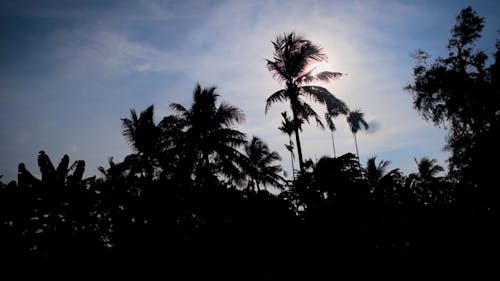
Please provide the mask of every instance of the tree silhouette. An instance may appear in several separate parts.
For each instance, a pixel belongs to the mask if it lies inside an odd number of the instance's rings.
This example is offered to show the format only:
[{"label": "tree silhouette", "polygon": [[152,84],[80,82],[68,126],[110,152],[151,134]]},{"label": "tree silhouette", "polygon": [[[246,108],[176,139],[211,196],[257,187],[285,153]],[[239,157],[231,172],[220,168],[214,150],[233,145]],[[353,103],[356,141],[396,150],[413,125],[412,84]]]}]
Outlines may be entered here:
[{"label": "tree silhouette", "polygon": [[304,173],[304,163],[303,159],[299,133],[299,120],[309,120],[312,116],[316,121],[319,127],[324,127],[319,116],[303,98],[308,97],[317,102],[326,106],[328,112],[335,112],[346,113],[348,109],[344,102],[338,99],[325,88],[318,86],[310,86],[306,84],[317,80],[328,81],[339,77],[343,74],[336,72],[324,71],[314,75],[313,69],[309,69],[310,64],[314,62],[325,61],[326,57],[321,48],[310,41],[292,32],[292,33],[281,35],[277,37],[273,44],[275,50],[273,60],[267,60],[267,65],[268,69],[278,81],[284,84],[285,88],[274,93],[267,99],[265,111],[267,112],[273,103],[289,101],[293,117],[300,171]]},{"label": "tree silhouette", "polygon": [[359,109],[355,109],[357,110],[349,111],[349,112],[347,116],[347,122],[350,127],[351,131],[353,134],[355,142],[356,151],[356,155],[359,162],[359,155],[357,141],[356,136],[357,132],[361,129],[362,125],[365,129],[365,130],[369,128],[369,126],[367,122],[366,122],[364,118],[364,113]]},{"label": "tree silhouette", "polygon": [[383,189],[394,188],[395,184],[394,182],[399,180],[401,176],[398,168],[391,170],[387,172],[387,168],[391,162],[386,160],[382,160],[376,165],[376,157],[368,158],[364,172],[365,177],[373,192],[377,201],[383,202],[386,193],[390,191],[395,192],[397,191],[393,190],[385,190]]},{"label": "tree silhouette", "polygon": [[51,161],[44,151],[40,151],[39,153],[38,160],[38,165],[40,169],[42,176],[42,182],[47,183],[47,182],[51,182],[55,181],[56,171]]},{"label": "tree silhouette", "polygon": [[[409,187],[412,191],[413,196],[417,199],[418,202],[425,204],[436,203],[439,198],[436,193],[441,192],[445,192],[445,190],[438,190],[448,187],[442,185],[443,181],[443,177],[436,177],[438,173],[445,171],[441,166],[437,164],[437,159],[430,159],[426,157],[422,157],[420,160],[414,159],[417,166],[417,173],[411,173],[408,177],[408,183]],[[447,198],[443,198],[445,201],[448,200]],[[441,197],[445,197],[442,194]]]},{"label": "tree silhouette", "polygon": [[151,180],[154,175],[155,160],[155,155],[157,155],[158,149],[158,142],[160,134],[160,131],[154,122],[154,106],[152,105],[138,115],[135,110],[131,108],[131,119],[125,118],[121,119],[123,130],[122,134],[131,145],[134,150],[138,154],[137,163],[146,177]]},{"label": "tree silhouette", "polygon": [[215,87],[203,88],[197,83],[193,93],[193,103],[190,108],[186,108],[180,104],[174,103],[170,105],[184,125],[184,140],[192,153],[194,153],[194,167],[197,172],[209,175],[219,172],[236,180],[241,180],[242,176],[239,168],[246,159],[236,148],[245,144],[245,134],[232,128],[232,126],[244,121],[245,115],[240,109],[223,101],[218,104],[218,95]]},{"label": "tree silhouette", "polygon": [[265,186],[269,184],[277,188],[282,188],[284,179],[279,174],[283,168],[279,165],[273,163],[282,159],[277,152],[269,150],[268,146],[259,138],[254,136],[245,146],[245,152],[249,160],[249,165],[245,169],[248,176],[250,178],[249,187],[260,191],[260,185]]},{"label": "tree silhouette", "polygon": [[[291,158],[292,172],[292,178],[295,179],[294,158],[293,147],[294,145],[291,136],[294,132],[295,130],[293,121],[290,118],[287,114],[287,112],[286,111],[281,113],[283,119],[281,125],[278,129],[283,133],[288,135],[289,137],[289,144],[284,146],[290,151]],[[299,127],[299,130],[301,130],[301,127]]]},{"label": "tree silhouette", "polygon": [[[469,7],[461,12],[449,43],[451,55],[430,65],[423,64],[424,53],[419,53],[420,65],[415,69],[416,81],[408,88],[414,95],[414,105],[428,120],[449,126],[450,134],[447,143],[451,151],[452,171],[445,177],[440,175],[444,170],[433,158],[414,159],[418,170],[406,177],[397,169],[389,169],[389,161],[369,158],[364,168],[360,166],[356,133],[369,127],[361,110],[343,111],[347,107],[328,107],[331,97],[324,97],[306,84],[315,79],[305,65],[323,58],[321,52],[308,41],[292,34],[279,37],[275,45],[276,57],[268,66],[285,88],[268,99],[268,106],[277,101],[290,100],[293,116],[282,113],[281,132],[288,135],[293,169],[293,142],[291,136],[301,130],[302,125],[309,117],[319,118],[302,99],[307,96],[328,106],[324,118],[333,134],[333,119],[344,113],[355,138],[356,153],[304,161],[291,186],[275,194],[265,190],[267,186],[282,187],[280,156],[270,149],[264,140],[254,136],[250,141],[234,127],[245,119],[241,110],[220,100],[215,88],[194,87],[192,104],[188,107],[173,103],[174,114],[165,117],[155,125],[153,105],[139,114],[132,110],[129,118],[121,119],[123,134],[134,151],[117,164],[109,157],[109,168],[98,167],[102,177],[84,177],[86,165],[82,159],[70,163],[69,155],[64,155],[56,167],[44,150],[38,153],[39,173],[30,173],[23,162],[19,164],[17,182],[0,183],[0,263],[4,272],[11,264],[28,268],[44,266],[48,269],[75,268],[91,271],[103,268],[115,273],[160,271],[164,274],[206,278],[244,275],[254,279],[332,279],[332,264],[341,269],[343,260],[358,266],[391,260],[467,261],[471,257],[492,261],[499,249],[498,210],[497,166],[485,160],[498,159],[498,99],[500,42],[492,66],[484,66],[483,55],[472,48],[472,44],[479,36],[483,21]],[[315,52],[313,58],[299,59],[310,56],[308,48]]]},{"label": "tree silhouette", "polygon": [[424,181],[432,181],[436,179],[436,175],[439,173],[444,171],[443,167],[437,164],[437,160],[435,159],[430,159],[426,157],[424,157],[419,160],[415,159],[414,160],[417,165],[418,171],[418,173],[414,174],[415,176]]},{"label": "tree silhouette", "polygon": [[332,120],[333,116],[327,113],[325,114],[325,118],[327,121],[327,125],[329,129],[331,132],[332,143],[334,156],[336,159],[336,154],[334,138],[334,131],[336,131],[336,129],[335,125]]},{"label": "tree silhouette", "polygon": [[[101,237],[107,231],[101,231],[98,226],[99,222],[96,199],[97,195],[92,187],[95,182],[95,177],[83,179],[85,164],[82,160],[77,161],[68,169],[69,157],[64,155],[56,171],[48,155],[43,151],[39,151],[38,160],[42,180],[37,179],[28,171],[23,163],[19,164],[19,174],[18,183],[13,182],[7,186],[7,190],[2,190],[0,197],[7,208],[2,210],[1,221],[6,227],[1,227],[3,239],[4,235],[18,237],[6,243],[15,243],[9,246],[13,260],[19,258],[27,262],[32,260],[61,264],[70,260],[77,262],[87,259],[91,254],[102,255],[104,250],[100,241]],[[5,241],[0,241],[0,247],[4,251],[3,245]],[[101,256],[95,256],[95,261],[99,260]],[[12,200],[7,205],[5,199]],[[1,253],[2,258],[5,253]]]},{"label": "tree silhouette", "polygon": [[497,44],[495,60],[490,67],[486,67],[487,56],[484,51],[475,48],[475,42],[481,37],[481,33],[484,26],[484,19],[478,16],[470,6],[460,11],[455,25],[451,31],[451,37],[448,42],[449,55],[445,58],[438,57],[433,63],[426,62],[430,55],[419,49],[415,54],[416,64],[414,68],[414,81],[406,87],[413,97],[413,104],[416,110],[426,119],[438,126],[449,128],[445,149],[450,151],[452,156],[448,159],[450,176],[458,181],[469,184],[487,186],[487,182],[496,180],[490,176],[495,173],[488,161],[500,157],[500,149],[496,143],[500,135],[500,117],[498,113],[500,106],[498,60],[500,52],[500,44]]},{"label": "tree silhouette", "polygon": [[390,177],[399,171],[399,169],[394,169],[388,172],[386,172],[387,167],[389,166],[391,162],[386,160],[381,160],[377,166],[376,161],[376,156],[368,158],[365,170],[365,174],[366,178],[371,186],[374,187],[385,180],[386,178]]}]

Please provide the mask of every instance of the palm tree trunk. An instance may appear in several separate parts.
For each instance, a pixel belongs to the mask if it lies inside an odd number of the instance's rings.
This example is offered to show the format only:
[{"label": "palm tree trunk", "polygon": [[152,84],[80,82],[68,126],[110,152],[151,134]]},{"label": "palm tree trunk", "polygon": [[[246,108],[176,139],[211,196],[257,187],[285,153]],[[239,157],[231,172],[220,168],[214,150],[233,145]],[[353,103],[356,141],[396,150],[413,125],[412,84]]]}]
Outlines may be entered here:
[{"label": "palm tree trunk", "polygon": [[[294,151],[290,150],[291,157],[292,173],[293,182],[295,182],[294,165],[294,161],[293,152]],[[289,135],[289,144],[291,148],[292,146],[292,144],[291,135]]]},{"label": "palm tree trunk", "polygon": [[294,130],[296,139],[297,149],[298,154],[300,171],[303,175],[304,172],[303,161],[301,146],[301,144],[299,134],[299,122],[296,110],[294,110],[294,107],[292,102],[292,107],[294,126]]},{"label": "palm tree trunk", "polygon": [[356,150],[356,154],[358,161],[358,165],[359,163],[359,156],[358,147],[357,143],[356,134],[353,134],[354,136]]},{"label": "palm tree trunk", "polygon": [[336,153],[334,139],[333,131],[331,131],[332,142],[333,148],[334,158],[336,158]]},{"label": "palm tree trunk", "polygon": [[299,161],[299,167],[302,174],[304,172],[303,161],[301,146],[300,140],[298,127],[296,127],[295,130],[296,141],[297,145],[297,149]]},{"label": "palm tree trunk", "polygon": [[356,152],[358,167],[358,171],[359,175],[358,173],[359,178],[361,178],[361,167],[360,163],[358,147],[357,142],[356,134],[354,133],[353,132],[355,142]]}]

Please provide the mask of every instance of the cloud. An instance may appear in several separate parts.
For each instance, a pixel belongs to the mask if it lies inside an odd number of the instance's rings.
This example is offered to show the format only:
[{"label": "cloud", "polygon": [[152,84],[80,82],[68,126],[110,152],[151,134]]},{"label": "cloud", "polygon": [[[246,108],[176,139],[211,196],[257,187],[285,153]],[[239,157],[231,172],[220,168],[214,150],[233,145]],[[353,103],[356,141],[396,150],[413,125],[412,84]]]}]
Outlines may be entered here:
[{"label": "cloud", "polygon": [[[276,128],[280,125],[279,112],[288,109],[288,105],[274,105],[268,115],[264,114],[265,99],[273,92],[281,87],[272,77],[265,67],[265,59],[272,57],[272,41],[276,35],[284,32],[295,31],[323,46],[332,68],[349,74],[327,86],[330,91],[353,107],[361,106],[365,112],[372,128],[367,133],[368,144],[364,144],[360,150],[369,154],[406,147],[415,141],[414,133],[422,130],[423,122],[410,108],[411,102],[401,89],[405,83],[401,69],[405,69],[393,49],[387,48],[400,38],[393,38],[391,33],[380,29],[380,25],[390,26],[396,24],[415,11],[412,7],[400,4],[394,6],[370,4],[360,5],[337,3],[334,9],[324,2],[311,2],[306,10],[299,2],[288,3],[266,2],[239,2],[227,1],[205,12],[207,16],[199,24],[190,29],[178,46],[171,48],[162,48],[133,39],[126,34],[103,28],[96,29],[89,38],[76,32],[76,39],[83,36],[88,43],[79,47],[78,56],[79,69],[98,66],[112,75],[134,72],[141,73],[181,73],[189,85],[173,87],[190,91],[169,94],[159,100],[164,104],[171,102],[190,102],[191,89],[196,81],[205,86],[217,85],[222,98],[242,108],[247,116],[247,122],[240,127],[250,135],[255,134],[262,137],[283,156],[287,153],[283,145],[286,139]],[[303,132],[303,148],[306,158],[330,153],[331,145],[329,135],[313,126]],[[341,117],[337,122],[339,129],[335,135],[339,152],[354,151],[351,134]],[[167,85],[164,92],[172,91],[172,86]],[[401,50],[406,56],[409,50]],[[411,66],[406,64],[409,73]],[[361,143],[364,137],[360,136]]]},{"label": "cloud", "polygon": [[[290,164],[289,155],[283,144],[289,140],[276,129],[280,124],[280,111],[289,110],[288,104],[275,104],[268,114],[264,114],[265,101],[270,94],[282,87],[265,68],[265,59],[273,56],[272,42],[278,34],[295,31],[323,47],[333,70],[349,74],[325,86],[351,107],[362,107],[370,124],[371,130],[357,134],[361,157],[398,152],[412,160],[414,147],[441,147],[443,143],[443,132],[425,123],[411,107],[411,99],[401,88],[410,80],[411,60],[408,55],[416,46],[406,45],[415,26],[404,24],[411,18],[424,12],[411,5],[397,2],[305,1],[230,1],[198,2],[140,1],[133,4],[112,5],[104,9],[96,2],[83,9],[67,6],[55,5],[30,10],[29,15],[41,18],[51,18],[64,21],[74,19],[73,24],[61,24],[49,31],[40,46],[40,57],[44,56],[45,65],[52,65],[40,76],[46,89],[36,101],[47,106],[43,114],[55,117],[80,115],[72,120],[78,124],[85,124],[85,132],[99,137],[91,140],[82,133],[75,134],[69,126],[56,128],[79,137],[69,138],[59,146],[74,151],[76,157],[85,158],[92,169],[104,164],[108,156],[123,156],[129,151],[120,136],[119,118],[123,117],[131,106],[139,110],[154,102],[157,114],[168,114],[167,104],[175,101],[189,106],[193,87],[197,81],[204,87],[216,85],[223,99],[243,109],[247,116],[247,122],[239,127],[250,136],[254,134],[261,137],[283,157],[283,167],[289,170]],[[322,131],[313,125],[305,127],[302,134],[303,150],[306,158],[333,154],[330,131]],[[337,131],[333,134],[338,155],[354,150],[354,141],[343,116],[335,120]],[[50,91],[57,92],[51,99],[53,105],[70,101],[74,112],[69,114],[60,109],[49,108],[46,101]],[[34,139],[45,133],[34,130],[30,133]],[[396,167],[403,162],[392,161]],[[19,80],[31,81],[31,76]],[[57,145],[53,145],[56,155]],[[51,72],[56,78],[47,75]],[[65,138],[61,132],[58,137]]]},{"label": "cloud", "polygon": [[369,134],[373,134],[377,132],[378,132],[381,127],[381,125],[379,121],[375,120],[372,120],[367,122],[369,126],[368,130],[366,132]]},{"label": "cloud", "polygon": [[75,74],[83,73],[87,74],[91,73],[101,75],[108,77],[138,72],[157,71],[165,71],[170,69],[175,69],[176,65],[171,66],[163,63],[167,61],[173,61],[168,54],[160,51],[155,48],[128,39],[126,35],[98,25],[89,26],[67,29],[63,29],[55,32],[50,40],[57,48],[57,52],[53,53],[53,61],[57,64],[59,68],[68,69],[75,72]]},{"label": "cloud", "polygon": [[154,0],[145,0],[124,2],[122,1],[109,1],[105,2],[92,0],[79,3],[64,1],[48,1],[40,2],[25,0],[19,0],[17,1],[12,1],[3,5],[4,13],[37,19],[46,19],[69,20],[75,19],[82,20],[105,20],[150,21],[169,20],[176,17],[176,10],[181,7],[172,5],[170,1]]},{"label": "cloud", "polygon": [[[369,143],[360,148],[362,155],[403,148],[414,143],[418,139],[413,135],[423,130],[424,123],[412,109],[409,97],[401,90],[409,76],[404,74],[403,69],[410,73],[411,64],[399,61],[401,53],[397,54],[389,46],[401,38],[393,38],[389,30],[379,30],[380,22],[386,25],[394,25],[415,11],[412,7],[401,4],[391,6],[374,3],[363,5],[351,5],[344,3],[335,3],[335,8],[324,2],[312,2],[305,10],[302,4],[292,1],[282,5],[272,2],[257,5],[250,3],[243,4],[232,2],[225,3],[218,8],[209,19],[190,35],[193,45],[198,45],[204,52],[190,59],[196,59],[196,69],[189,73],[192,79],[217,84],[221,90],[222,97],[243,108],[247,114],[248,123],[243,126],[245,131],[262,135],[267,142],[282,155],[288,155],[283,145],[286,140],[278,131],[280,112],[287,109],[288,105],[274,106],[266,117],[263,113],[266,98],[273,92],[281,87],[272,77],[265,67],[265,58],[271,58],[273,52],[271,42],[278,33],[296,31],[324,47],[333,69],[350,74],[326,86],[330,91],[353,107],[361,106],[365,111],[373,129],[369,130]],[[304,130],[302,137],[305,157],[319,156],[332,153],[331,142],[328,132],[321,131],[312,125]],[[335,134],[337,151],[343,152],[354,151],[353,138],[342,117],[336,121],[338,130]],[[441,139],[434,139],[435,145],[440,146]],[[406,56],[409,50],[398,50]],[[202,49],[203,44],[208,44],[210,48]],[[227,18],[227,14],[235,15]]]}]

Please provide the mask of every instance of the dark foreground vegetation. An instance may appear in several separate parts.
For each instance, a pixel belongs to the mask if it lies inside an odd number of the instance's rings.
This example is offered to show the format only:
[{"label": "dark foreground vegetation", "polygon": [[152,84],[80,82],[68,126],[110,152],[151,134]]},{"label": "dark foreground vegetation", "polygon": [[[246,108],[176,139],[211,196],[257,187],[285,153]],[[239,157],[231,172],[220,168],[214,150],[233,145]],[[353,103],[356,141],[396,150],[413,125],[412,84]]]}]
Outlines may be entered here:
[{"label": "dark foreground vegetation", "polygon": [[[352,110],[322,87],[307,85],[315,79],[328,80],[340,77],[342,73],[326,72],[315,75],[304,70],[308,63],[324,59],[320,48],[293,33],[278,37],[274,43],[276,52],[268,67],[285,88],[269,96],[266,109],[275,102],[290,102],[291,118],[285,113],[281,131],[288,135],[291,157],[297,146],[299,169],[286,180],[281,176],[280,156],[257,137],[249,139],[234,127],[245,119],[238,107],[220,101],[215,88],[195,87],[192,105],[170,104],[174,112],[155,125],[152,106],[138,114],[132,109],[130,118],[122,118],[123,134],[134,151],[118,164],[109,159],[109,167],[98,167],[102,175],[83,179],[86,162],[79,160],[72,163],[67,155],[54,164],[42,150],[38,156],[41,178],[34,177],[21,162],[17,181],[0,184],[0,265],[45,266],[49,268],[78,268],[88,272],[97,269],[118,270],[123,273],[140,270],[161,272],[161,276],[255,278],[293,278],[336,275],[349,265],[362,271],[365,265],[380,265],[382,270],[413,266],[425,262],[436,264],[448,262],[457,266],[483,260],[497,261],[500,252],[498,172],[500,115],[499,44],[490,65],[486,67],[487,55],[472,46],[483,28],[483,20],[468,8],[461,11],[449,42],[450,56],[426,63],[427,54],[419,50],[416,55],[415,80],[406,87],[414,99],[414,107],[428,120],[448,128],[447,148],[451,153],[447,176],[439,176],[443,169],[431,158],[416,159],[415,173],[404,175],[398,169],[388,170],[389,162],[372,158],[362,164],[352,152],[336,157],[324,157],[315,162],[302,159],[299,133],[310,117],[323,126],[320,116],[301,98],[307,96],[325,106],[327,127],[334,131],[333,119],[345,114],[355,137],[358,130],[367,126],[360,111]],[[268,192],[268,187],[281,191],[277,194]]]}]

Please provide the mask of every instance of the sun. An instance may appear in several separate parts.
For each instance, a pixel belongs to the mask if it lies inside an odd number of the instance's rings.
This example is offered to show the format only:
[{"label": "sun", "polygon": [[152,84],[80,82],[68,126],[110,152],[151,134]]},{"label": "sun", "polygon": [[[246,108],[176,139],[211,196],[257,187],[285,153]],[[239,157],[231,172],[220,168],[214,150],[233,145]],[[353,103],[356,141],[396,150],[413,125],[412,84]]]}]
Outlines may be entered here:
[{"label": "sun", "polygon": [[315,75],[324,71],[332,71],[331,68],[331,67],[327,62],[323,61],[317,63],[311,64],[311,68],[310,66],[309,70],[312,70],[312,74]]}]

